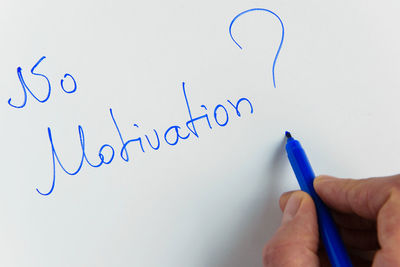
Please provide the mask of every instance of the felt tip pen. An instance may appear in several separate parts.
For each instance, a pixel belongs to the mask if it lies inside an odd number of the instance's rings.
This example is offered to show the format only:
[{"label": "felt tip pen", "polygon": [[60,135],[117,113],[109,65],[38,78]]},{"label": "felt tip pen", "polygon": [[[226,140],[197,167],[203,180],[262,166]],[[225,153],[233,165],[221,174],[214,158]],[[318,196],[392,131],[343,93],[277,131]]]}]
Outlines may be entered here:
[{"label": "felt tip pen", "polygon": [[285,134],[287,138],[286,150],[291,165],[301,189],[309,194],[312,198],[315,204],[318,218],[319,232],[327,253],[330,262],[333,267],[347,267],[353,266],[340,236],[338,230],[328,209],[316,193],[313,186],[313,183],[315,176],[309,161],[299,141],[295,140],[287,130]]}]

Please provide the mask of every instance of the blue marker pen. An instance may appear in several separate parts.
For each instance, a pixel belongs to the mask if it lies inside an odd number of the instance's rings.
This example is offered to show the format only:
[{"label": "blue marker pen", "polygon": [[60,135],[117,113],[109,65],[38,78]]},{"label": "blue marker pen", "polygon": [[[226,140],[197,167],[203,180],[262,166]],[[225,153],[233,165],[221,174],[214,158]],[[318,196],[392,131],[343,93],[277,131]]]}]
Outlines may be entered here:
[{"label": "blue marker pen", "polygon": [[299,142],[293,138],[289,132],[285,133],[287,139],[286,150],[291,165],[293,169],[301,189],[309,194],[314,201],[316,208],[318,219],[319,231],[329,258],[330,262],[333,267],[349,267],[353,266],[344,246],[343,242],[340,237],[336,226],[328,209],[316,193],[313,186],[313,182],[315,175],[304,151]]}]

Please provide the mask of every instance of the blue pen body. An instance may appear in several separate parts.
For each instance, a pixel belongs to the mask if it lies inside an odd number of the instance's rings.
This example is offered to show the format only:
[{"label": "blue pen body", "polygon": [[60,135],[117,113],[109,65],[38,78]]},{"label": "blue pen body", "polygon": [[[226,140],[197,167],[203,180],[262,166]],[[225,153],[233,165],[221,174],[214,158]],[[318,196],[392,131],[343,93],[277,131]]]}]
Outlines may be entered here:
[{"label": "blue pen body", "polygon": [[353,266],[338,232],[337,228],[328,209],[316,193],[313,186],[313,182],[315,175],[309,162],[305,152],[298,141],[291,137],[287,139],[286,149],[288,157],[301,189],[309,194],[314,201],[316,207],[318,219],[319,231],[326,250],[331,264],[334,267],[342,267]]}]

